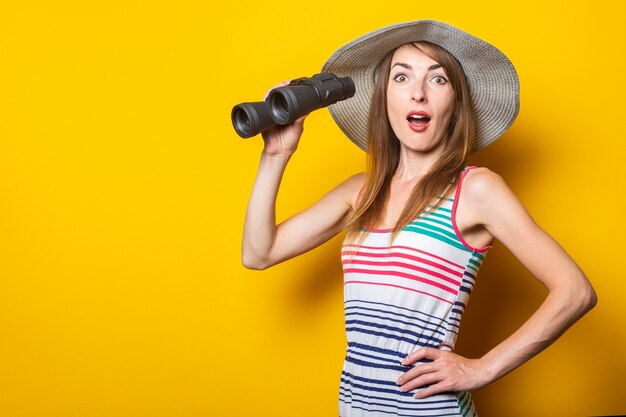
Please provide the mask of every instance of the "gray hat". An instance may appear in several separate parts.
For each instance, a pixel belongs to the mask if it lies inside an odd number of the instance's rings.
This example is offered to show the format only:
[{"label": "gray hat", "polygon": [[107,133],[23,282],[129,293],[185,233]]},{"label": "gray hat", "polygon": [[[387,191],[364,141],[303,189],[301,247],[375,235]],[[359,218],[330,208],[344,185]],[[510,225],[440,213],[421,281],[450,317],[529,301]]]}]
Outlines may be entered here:
[{"label": "gray hat", "polygon": [[452,54],[461,64],[467,79],[475,112],[476,130],[470,151],[474,152],[492,143],[510,127],[519,112],[519,81],[515,68],[505,55],[495,47],[478,38],[445,23],[429,20],[421,20],[412,22],[391,25],[359,37],[336,51],[324,65],[322,71],[334,73],[338,76],[349,76],[355,81],[356,92],[354,97],[329,106],[329,110],[335,121],[347,136],[362,149],[366,148],[367,128],[367,121],[372,93],[374,88],[374,72],[377,65],[387,53],[406,43],[421,41],[427,41],[442,47]]}]

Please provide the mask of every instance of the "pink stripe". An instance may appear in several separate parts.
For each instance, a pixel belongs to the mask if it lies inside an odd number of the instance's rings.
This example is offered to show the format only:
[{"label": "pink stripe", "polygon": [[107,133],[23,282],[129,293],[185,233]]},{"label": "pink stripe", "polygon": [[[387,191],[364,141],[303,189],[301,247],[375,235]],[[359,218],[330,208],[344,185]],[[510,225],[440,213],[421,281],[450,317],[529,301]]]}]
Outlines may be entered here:
[{"label": "pink stripe", "polygon": [[[412,251],[427,255],[447,263],[463,270],[465,270],[463,266],[453,262],[449,260],[434,254],[425,251],[410,247],[406,246],[396,246],[384,247],[366,246],[362,245],[360,248],[369,249],[389,250],[394,249],[403,249]],[[350,244],[345,244],[344,247],[354,247],[358,248],[360,247],[356,245]]]},{"label": "pink stripe", "polygon": [[492,247],[490,246],[486,246],[482,248],[475,248],[469,245],[464,239],[461,234],[456,222],[456,214],[461,191],[462,183],[465,177],[472,169],[477,168],[474,166],[470,166],[462,172],[455,192],[455,196],[453,204],[451,220],[455,233],[462,244],[467,248],[473,251],[480,252],[485,252]]},{"label": "pink stripe", "polygon": [[374,282],[360,281],[346,281],[343,285],[350,284],[363,284],[372,285],[387,286],[391,287],[398,288],[410,291],[415,292],[429,296],[452,305],[453,303],[450,301],[445,299],[426,292],[410,288],[392,284],[378,283]]},{"label": "pink stripe", "polygon": [[406,263],[402,262],[392,261],[381,262],[377,261],[355,260],[346,260],[341,262],[344,265],[365,265],[385,267],[400,267],[410,269],[419,272],[421,272],[440,279],[457,286],[460,285],[460,281],[452,279],[444,275],[419,266]]},{"label": "pink stripe", "polygon": [[[415,261],[424,264],[435,267],[456,276],[460,278],[464,275],[461,271],[457,271],[453,270],[435,262],[419,257],[397,252],[387,253],[367,253],[359,251],[356,255],[371,258],[376,258],[395,257],[407,259]],[[342,251],[341,256],[353,254],[349,251]]]},{"label": "pink stripe", "polygon": [[454,295],[458,295],[458,291],[436,282],[425,278],[420,277],[410,274],[397,271],[379,271],[366,269],[348,268],[344,270],[344,274],[351,273],[357,273],[373,275],[387,275],[396,276],[409,279],[439,288]]}]

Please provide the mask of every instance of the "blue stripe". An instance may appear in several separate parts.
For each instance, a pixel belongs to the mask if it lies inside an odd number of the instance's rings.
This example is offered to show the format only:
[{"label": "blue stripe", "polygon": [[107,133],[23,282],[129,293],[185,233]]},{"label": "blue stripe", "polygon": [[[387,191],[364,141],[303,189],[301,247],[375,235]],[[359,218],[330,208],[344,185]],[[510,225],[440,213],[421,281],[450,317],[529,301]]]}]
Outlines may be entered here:
[{"label": "blue stripe", "polygon": [[[361,306],[346,306],[345,308],[346,312],[356,309],[358,310],[362,310],[396,316],[412,320],[417,320],[426,324],[433,324],[426,319],[418,317],[391,311],[387,310],[373,308]],[[418,311],[413,312],[417,313],[425,316],[431,319],[433,318],[438,319],[438,317],[433,316],[426,313],[422,313]],[[400,306],[396,308],[401,308]]]},{"label": "blue stripe", "polygon": [[[455,405],[444,407],[420,407],[421,403],[416,402],[412,405],[417,405],[417,407],[403,407],[396,405],[365,401],[355,398],[346,394],[344,394],[344,401],[347,405],[355,402],[360,403],[371,406],[375,406],[388,407],[394,410],[419,411],[433,411],[444,410],[457,409],[457,406]],[[385,412],[382,410],[375,410],[370,407],[369,406],[368,410],[374,411],[378,411]],[[345,400],[350,397],[350,402]],[[410,416],[415,414],[409,414]],[[366,397],[368,400],[370,398]]]},{"label": "blue stripe", "polygon": [[348,325],[360,325],[368,327],[373,327],[378,329],[387,330],[404,334],[411,335],[418,337],[418,338],[423,336],[423,333],[420,333],[406,329],[401,328],[387,325],[360,320],[354,319],[344,321]]},{"label": "blue stripe", "polygon": [[[416,327],[423,330],[427,330],[442,334],[443,336],[444,332],[435,328],[431,328],[418,324],[400,320],[368,314],[357,312],[350,313],[346,312],[345,316],[347,320],[349,316],[368,317],[404,324],[410,326]],[[434,326],[434,324],[423,321],[427,324],[430,324]],[[419,320],[422,321],[424,320]]]},{"label": "blue stripe", "polygon": [[401,364],[395,365],[387,365],[370,362],[358,359],[350,356],[345,357],[345,361],[364,367],[378,369],[384,369],[396,371],[401,372],[405,372],[409,369]]},{"label": "blue stripe", "polygon": [[[425,346],[431,341],[435,341],[435,345],[442,343],[442,339],[437,338],[432,336],[426,337],[423,335],[419,335],[418,339],[411,339],[400,336],[395,335],[356,327],[346,327],[346,332],[353,331],[359,333],[371,335],[384,337],[409,343],[414,345]],[[420,342],[420,339],[424,339],[424,342]]]},{"label": "blue stripe", "polygon": [[[376,305],[390,307],[400,310],[404,310],[410,312],[420,314],[440,321],[440,317],[433,315],[421,312],[421,311],[399,306],[391,304],[370,301],[358,300],[348,300],[343,304],[354,303],[358,303]],[[395,313],[391,311],[380,310],[378,311],[383,311],[387,313],[394,314],[413,319],[416,317],[403,315],[399,313]],[[354,307],[348,307],[351,308],[356,308]]]},{"label": "blue stripe", "polygon": [[[384,388],[374,387],[365,387],[378,390],[383,390],[379,392],[386,392],[403,396],[408,397],[413,395],[409,392],[404,392],[400,391],[400,387],[393,381],[384,380],[380,380],[362,377],[354,375],[346,371],[342,371],[342,375],[341,382],[348,383],[352,386],[357,386],[352,381],[348,381],[344,378],[349,378],[353,380],[368,384],[375,384],[394,387],[395,389],[392,390]],[[362,385],[358,387],[364,387]]]},{"label": "blue stripe", "polygon": [[473,287],[474,286],[474,282],[472,280],[464,279],[462,280],[462,284],[465,284]]},{"label": "blue stripe", "polygon": [[405,342],[412,344],[417,344],[417,341],[413,339],[404,338],[399,336],[391,335],[386,334],[381,332],[367,331],[357,328],[350,328],[346,327],[346,332],[354,331],[354,332],[372,335],[376,336],[380,336]]},{"label": "blue stripe", "polygon": [[349,351],[347,356],[345,357],[354,357],[356,356],[368,358],[396,365],[400,362],[397,360],[391,359],[373,355],[367,354],[360,352],[352,350],[353,351]]},{"label": "blue stripe", "polygon": [[[419,401],[419,404],[427,405],[436,404],[443,404],[447,402],[452,402],[456,403],[456,399],[444,400],[440,400],[434,401],[430,400],[420,401],[412,398],[411,401],[404,401],[400,399],[381,397],[377,396],[373,396],[367,395],[366,398],[370,399],[388,401],[393,401],[394,403],[412,405],[416,404]],[[347,397],[353,395],[358,397],[363,395],[356,392],[351,392],[346,390],[347,392],[341,394]]]},{"label": "blue stripe", "polygon": [[[358,409],[366,411],[374,411],[378,413],[392,414],[393,415],[400,417],[414,417],[414,414],[401,414],[394,411],[395,412],[391,412],[380,410],[372,410],[365,408],[353,405],[350,403],[346,403],[345,401],[343,402],[351,406],[349,407],[353,409]],[[429,416],[432,417],[451,417],[458,416],[458,412],[453,414],[438,414],[435,416]]]},{"label": "blue stripe", "polygon": [[[393,394],[399,396],[413,399],[413,393],[400,391],[400,386],[395,383],[396,382],[385,380],[379,380],[357,376],[343,370],[341,379],[342,387],[346,385],[362,389],[366,391],[374,391]],[[456,402],[456,398],[437,400],[429,399],[423,401],[423,404],[440,404],[453,401]],[[394,389],[389,389],[370,385],[375,384],[394,387]],[[365,384],[371,384],[369,385],[365,385],[354,383],[353,380]],[[352,391],[352,394],[360,395],[360,394]],[[397,401],[402,402],[399,398]],[[343,389],[347,391],[344,387]]]},{"label": "blue stripe", "polygon": [[403,359],[407,355],[400,352],[363,344],[355,342],[349,342],[348,345],[348,352],[352,348],[356,349],[360,349],[370,351],[397,357]]},{"label": "blue stripe", "polygon": [[[394,364],[399,363],[408,355],[404,353],[376,347],[362,344],[354,342],[350,342],[347,349],[346,356],[355,355],[371,356],[372,357],[382,361],[387,361]],[[382,356],[369,355],[362,352],[363,351],[376,353],[380,355],[388,355],[393,357],[393,359]],[[433,361],[426,359],[422,359],[416,362],[419,363],[428,363]]]},{"label": "blue stripe", "polygon": [[[411,397],[411,401],[403,401],[399,399],[374,396],[360,394],[359,392],[353,392],[346,390],[340,393],[340,400],[351,407],[370,411],[385,412],[384,409],[375,409],[372,407],[364,408],[353,405],[353,403],[360,403],[364,405],[392,408],[394,411],[389,413],[400,416],[414,416],[414,414],[397,414],[397,410],[420,411],[432,411],[455,410],[455,414],[430,414],[430,416],[458,416],[458,402],[456,398],[443,400],[428,400],[422,401]],[[375,402],[368,402],[373,399],[375,400],[390,401],[394,404],[379,403]],[[356,388],[363,389],[359,384],[354,385],[349,381],[341,380]],[[404,407],[398,406],[399,404],[413,406],[411,407]],[[400,392],[400,396],[407,394]],[[439,407],[434,407],[431,405],[439,405]],[[366,393],[371,390],[367,389]],[[414,394],[408,393],[412,396]],[[365,402],[361,398],[366,400]]]}]

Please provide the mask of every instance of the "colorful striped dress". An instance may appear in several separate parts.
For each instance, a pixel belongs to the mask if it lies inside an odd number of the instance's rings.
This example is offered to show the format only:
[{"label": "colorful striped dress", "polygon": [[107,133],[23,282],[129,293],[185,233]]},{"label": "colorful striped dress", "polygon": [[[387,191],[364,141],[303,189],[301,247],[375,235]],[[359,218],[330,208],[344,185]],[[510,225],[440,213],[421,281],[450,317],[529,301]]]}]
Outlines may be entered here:
[{"label": "colorful striped dress", "polygon": [[391,246],[389,244],[390,230],[373,229],[358,248],[344,241],[342,258],[344,273],[345,323],[348,345],[340,383],[339,413],[340,417],[437,416],[476,416],[470,392],[454,392],[441,394],[420,400],[413,398],[415,391],[403,393],[395,382],[397,377],[411,368],[400,365],[406,355],[422,346],[453,350],[458,333],[460,321],[485,254],[489,248],[472,248],[463,240],[456,226],[455,215],[462,182],[469,169],[461,174],[454,197],[446,199],[440,207],[426,211],[399,233]]}]

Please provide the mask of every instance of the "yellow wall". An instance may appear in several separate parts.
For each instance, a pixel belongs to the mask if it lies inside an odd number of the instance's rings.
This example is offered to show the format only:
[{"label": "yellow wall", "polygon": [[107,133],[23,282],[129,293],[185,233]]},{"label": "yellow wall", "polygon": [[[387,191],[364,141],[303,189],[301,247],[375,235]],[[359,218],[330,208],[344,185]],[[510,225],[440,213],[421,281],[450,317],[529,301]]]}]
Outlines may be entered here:
[{"label": "yellow wall", "polygon": [[[336,416],[338,382],[344,346],[339,238],[306,255],[263,272],[246,271],[238,261],[242,222],[261,147],[259,138],[240,140],[230,125],[230,108],[238,102],[260,99],[267,88],[280,80],[315,74],[333,51],[357,36],[391,23],[424,18],[443,19],[499,46],[517,66],[522,84],[522,111],[510,132],[473,161],[501,173],[538,221],[570,251],[590,277],[599,294],[599,306],[552,347],[519,370],[474,395],[482,416],[575,416],[626,413],[624,389],[626,343],[622,243],[625,229],[624,116],[624,12],[608,0],[551,2],[532,0],[509,5],[500,1],[394,2],[291,2],[234,1],[221,5],[206,1],[4,1],[0,7],[0,415],[8,417],[134,416]],[[514,330],[541,300],[544,291],[498,244],[489,255],[465,319],[458,350],[478,356]],[[363,154],[342,135],[325,109],[310,115],[302,143],[287,172],[277,209],[282,218],[313,202],[337,182],[363,168]]]}]

